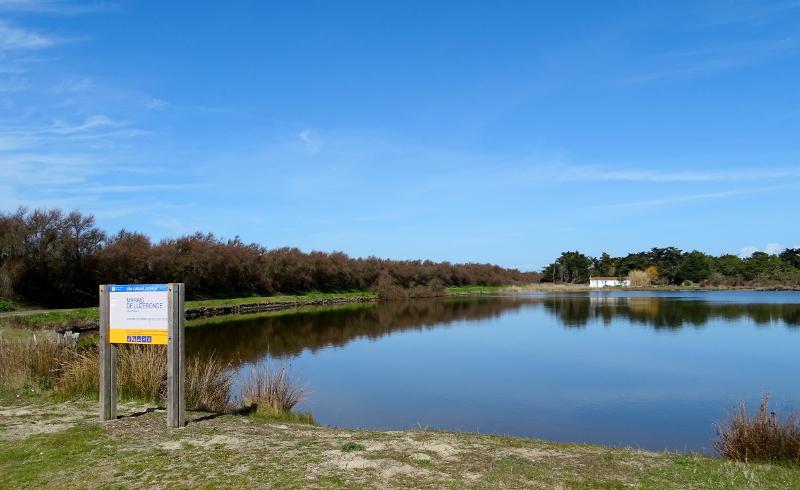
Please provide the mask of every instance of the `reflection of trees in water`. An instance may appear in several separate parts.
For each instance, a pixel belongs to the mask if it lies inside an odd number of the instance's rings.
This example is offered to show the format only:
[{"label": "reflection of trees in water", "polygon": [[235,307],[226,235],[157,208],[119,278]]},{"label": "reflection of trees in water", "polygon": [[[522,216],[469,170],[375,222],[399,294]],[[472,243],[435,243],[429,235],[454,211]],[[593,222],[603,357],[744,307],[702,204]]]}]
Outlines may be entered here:
[{"label": "reflection of trees in water", "polygon": [[211,352],[225,360],[231,359],[250,361],[260,358],[268,351],[272,356],[297,355],[307,348],[313,351],[330,346],[342,346],[358,338],[375,339],[394,332],[431,329],[447,325],[457,321],[480,320],[498,317],[504,313],[520,309],[525,305],[539,301],[529,299],[464,298],[452,298],[433,300],[418,300],[403,302],[312,308],[304,311],[258,316],[233,317],[224,322],[192,327],[188,329],[187,350],[207,354]]},{"label": "reflection of trees in water", "polygon": [[541,305],[567,327],[584,327],[589,321],[600,320],[607,324],[621,318],[660,329],[678,329],[688,325],[701,326],[713,319],[737,320],[746,319],[762,325],[781,320],[791,326],[800,326],[800,304],[755,304],[719,303],[660,297],[624,297],[577,295],[551,295],[547,296],[504,298],[455,298],[374,304],[311,308],[300,311],[222,318],[188,329],[187,348],[191,352],[214,353],[223,359],[254,361],[268,352],[274,356],[297,355],[307,348],[313,351],[332,346],[343,346],[358,338],[376,339],[394,332],[419,331],[441,327],[459,321],[491,319],[527,306]]},{"label": "reflection of trees in water", "polygon": [[766,324],[781,321],[790,326],[800,326],[800,304],[742,303],[715,303],[703,301],[658,297],[570,296],[569,295],[545,297],[542,301],[545,308],[556,316],[568,327],[583,327],[591,320],[601,320],[607,324],[616,318],[623,318],[659,329],[678,329],[687,325],[702,326],[714,319],[734,320],[747,319],[757,324]]}]

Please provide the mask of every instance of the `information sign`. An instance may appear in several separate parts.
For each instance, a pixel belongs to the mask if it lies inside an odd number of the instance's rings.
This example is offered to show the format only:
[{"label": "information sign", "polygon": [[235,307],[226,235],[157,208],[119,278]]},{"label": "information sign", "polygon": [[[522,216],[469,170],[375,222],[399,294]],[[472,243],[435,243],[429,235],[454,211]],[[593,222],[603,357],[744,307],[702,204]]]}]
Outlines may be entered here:
[{"label": "information sign", "polygon": [[168,345],[168,329],[169,325],[168,310],[169,289],[167,284],[138,284],[134,285],[108,285],[109,303],[109,343],[158,344]]}]

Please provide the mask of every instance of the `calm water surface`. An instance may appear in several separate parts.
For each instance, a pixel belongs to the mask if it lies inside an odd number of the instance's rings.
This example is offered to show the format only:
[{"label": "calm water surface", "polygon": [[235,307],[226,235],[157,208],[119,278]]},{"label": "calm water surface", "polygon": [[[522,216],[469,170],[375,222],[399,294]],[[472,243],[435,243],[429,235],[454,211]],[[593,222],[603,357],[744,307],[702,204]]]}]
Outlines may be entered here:
[{"label": "calm water surface", "polygon": [[234,361],[243,380],[257,364],[288,358],[293,374],[309,386],[310,395],[299,409],[312,411],[320,424],[348,427],[407,429],[422,427],[649,448],[709,452],[716,421],[723,419],[740,399],[755,405],[763,392],[771,392],[774,408],[800,407],[800,292],[627,292],[617,291],[580,294],[539,294],[509,297],[454,298],[397,303],[308,309],[297,312],[208,320],[189,329],[186,348],[191,352],[211,352]]}]

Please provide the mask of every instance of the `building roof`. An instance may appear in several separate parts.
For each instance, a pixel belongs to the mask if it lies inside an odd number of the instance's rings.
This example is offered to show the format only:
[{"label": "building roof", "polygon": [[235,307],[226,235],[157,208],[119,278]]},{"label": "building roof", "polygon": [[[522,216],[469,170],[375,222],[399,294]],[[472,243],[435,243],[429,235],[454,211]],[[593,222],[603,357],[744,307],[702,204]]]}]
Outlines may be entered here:
[{"label": "building roof", "polygon": [[605,277],[597,276],[593,276],[589,278],[591,279],[589,280],[624,280],[624,278],[622,279],[619,277]]}]

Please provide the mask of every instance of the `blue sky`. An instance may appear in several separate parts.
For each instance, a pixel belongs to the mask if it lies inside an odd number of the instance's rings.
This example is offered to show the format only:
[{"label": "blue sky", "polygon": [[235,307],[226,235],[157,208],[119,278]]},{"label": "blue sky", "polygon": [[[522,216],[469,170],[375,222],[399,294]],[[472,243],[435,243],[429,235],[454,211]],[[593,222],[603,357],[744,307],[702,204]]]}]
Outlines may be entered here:
[{"label": "blue sky", "polygon": [[276,247],[345,251],[351,255],[487,262],[538,270],[565,249],[618,254],[667,245],[716,253],[800,246],[800,2],[395,2],[150,2],[88,3],[0,0],[0,209],[59,207],[93,213],[105,230],[134,229],[158,238],[201,230]]}]

